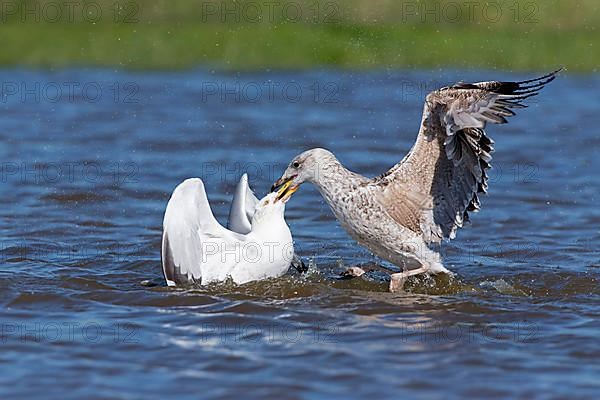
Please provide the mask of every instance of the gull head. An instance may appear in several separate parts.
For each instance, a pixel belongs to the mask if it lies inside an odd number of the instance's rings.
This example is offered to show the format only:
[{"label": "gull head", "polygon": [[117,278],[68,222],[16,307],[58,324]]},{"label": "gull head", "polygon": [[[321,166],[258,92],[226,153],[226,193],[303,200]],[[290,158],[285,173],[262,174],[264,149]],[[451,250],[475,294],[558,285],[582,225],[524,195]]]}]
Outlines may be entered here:
[{"label": "gull head", "polygon": [[271,191],[278,194],[278,198],[287,201],[291,196],[299,187],[302,183],[307,182],[317,183],[321,174],[333,165],[338,165],[339,163],[335,157],[330,151],[320,148],[316,148],[304,152],[297,156],[292,160],[283,174],[272,186]]},{"label": "gull head", "polygon": [[252,225],[254,226],[256,222],[273,221],[276,219],[283,219],[285,208],[285,204],[289,198],[280,199],[278,193],[269,193],[259,201],[256,206],[254,214],[252,218]]}]

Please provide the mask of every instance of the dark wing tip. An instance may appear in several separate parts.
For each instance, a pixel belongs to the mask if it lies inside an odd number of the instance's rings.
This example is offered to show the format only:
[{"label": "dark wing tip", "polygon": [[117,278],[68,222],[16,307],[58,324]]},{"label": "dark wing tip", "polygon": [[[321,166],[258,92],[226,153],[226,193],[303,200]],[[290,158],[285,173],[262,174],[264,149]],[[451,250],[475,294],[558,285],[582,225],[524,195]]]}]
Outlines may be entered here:
[{"label": "dark wing tip", "polygon": [[162,246],[162,261],[163,273],[166,281],[176,282],[176,275],[175,268],[176,268],[173,257],[169,242],[168,234],[165,231]]},{"label": "dark wing tip", "polygon": [[564,70],[562,67],[554,71],[543,76],[532,79],[515,82],[494,82],[487,85],[489,87],[483,87],[483,89],[499,94],[516,96],[513,98],[521,100],[537,95],[541,89],[542,89],[549,83],[556,79],[558,73]]},{"label": "dark wing tip", "polygon": [[507,95],[526,95],[536,93],[546,85],[554,80],[559,73],[566,70],[566,67],[561,67],[554,71],[539,77],[532,79],[514,82],[493,81],[474,83],[467,83],[463,81],[458,82],[451,86],[443,88],[439,90],[456,89],[481,89],[490,92]]},{"label": "dark wing tip", "polygon": [[529,83],[537,84],[546,81],[544,82],[548,83],[555,79],[557,75],[561,72],[565,70],[565,67],[561,67],[556,70],[540,77],[528,80],[517,82],[517,84],[522,85],[531,84]]},{"label": "dark wing tip", "polygon": [[167,233],[165,231],[163,238],[162,245],[161,258],[164,277],[168,285],[174,284],[178,286],[194,284],[197,282],[192,275],[187,273],[182,273],[181,268],[175,262]]}]

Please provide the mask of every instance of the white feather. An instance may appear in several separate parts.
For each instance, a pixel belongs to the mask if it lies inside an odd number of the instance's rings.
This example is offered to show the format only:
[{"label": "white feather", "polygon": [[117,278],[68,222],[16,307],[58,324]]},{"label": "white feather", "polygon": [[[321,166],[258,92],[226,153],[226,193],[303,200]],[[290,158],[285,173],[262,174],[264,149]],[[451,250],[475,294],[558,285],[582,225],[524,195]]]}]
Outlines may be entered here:
[{"label": "white feather", "polygon": [[[284,219],[285,204],[280,201],[275,201],[277,194],[273,193],[258,201],[250,191],[247,182],[247,177],[243,176],[238,185],[232,207],[235,211],[229,220],[238,229],[243,229],[246,223],[250,224],[250,230],[245,234],[238,233],[221,226],[212,213],[202,181],[198,179],[187,179],[175,189],[166,209],[163,225],[162,260],[164,276],[169,286],[194,282],[205,284],[216,281],[222,281],[230,277],[238,284],[283,275],[289,267],[292,259],[293,249],[291,233]],[[248,202],[257,203],[251,214],[247,208]]]}]

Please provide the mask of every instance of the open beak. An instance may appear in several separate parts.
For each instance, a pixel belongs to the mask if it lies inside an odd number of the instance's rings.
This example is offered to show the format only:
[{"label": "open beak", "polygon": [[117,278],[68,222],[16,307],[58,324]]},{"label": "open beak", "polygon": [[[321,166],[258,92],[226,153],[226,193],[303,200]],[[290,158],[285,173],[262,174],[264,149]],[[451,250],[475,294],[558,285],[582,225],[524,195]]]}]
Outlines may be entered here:
[{"label": "open beak", "polygon": [[284,202],[287,202],[294,192],[298,191],[299,185],[293,185],[293,181],[295,177],[292,177],[285,180],[279,179],[272,187],[270,192],[277,192],[278,195],[276,201],[280,200]]}]

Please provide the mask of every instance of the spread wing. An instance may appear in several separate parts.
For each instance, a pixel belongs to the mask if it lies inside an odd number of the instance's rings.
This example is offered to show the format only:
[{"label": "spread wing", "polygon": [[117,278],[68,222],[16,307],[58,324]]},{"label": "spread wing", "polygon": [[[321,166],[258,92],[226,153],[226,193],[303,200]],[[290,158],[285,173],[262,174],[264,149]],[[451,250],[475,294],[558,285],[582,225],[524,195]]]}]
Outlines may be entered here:
[{"label": "spread wing", "polygon": [[241,234],[246,234],[250,232],[251,228],[251,221],[255,211],[256,206],[259,202],[259,201],[250,189],[247,174],[243,174],[235,190],[230,210],[228,222],[228,229]]},{"label": "spread wing", "polygon": [[420,129],[416,142],[407,156],[385,174],[375,179],[373,183],[380,187],[378,199],[393,219],[403,226],[423,235],[427,242],[439,242],[445,238],[454,238],[456,232],[469,218],[468,212],[477,212],[480,206],[478,194],[486,192],[488,186],[486,170],[490,168],[494,143],[484,131],[487,123],[502,124],[507,122],[506,117],[515,116],[513,109],[526,107],[523,100],[536,95],[547,84],[555,79],[559,70],[539,78],[518,82],[484,82],[472,84],[461,83],[432,92],[427,96]]},{"label": "spread wing", "polygon": [[164,276],[169,286],[188,283],[200,282],[203,274],[203,270],[207,271],[202,264],[203,258],[203,248],[201,238],[213,238],[217,241],[231,241],[239,239],[236,234],[222,227],[215,218],[211,210],[202,181],[196,178],[186,180],[175,189],[167,205],[163,223],[162,252],[161,256]]}]

